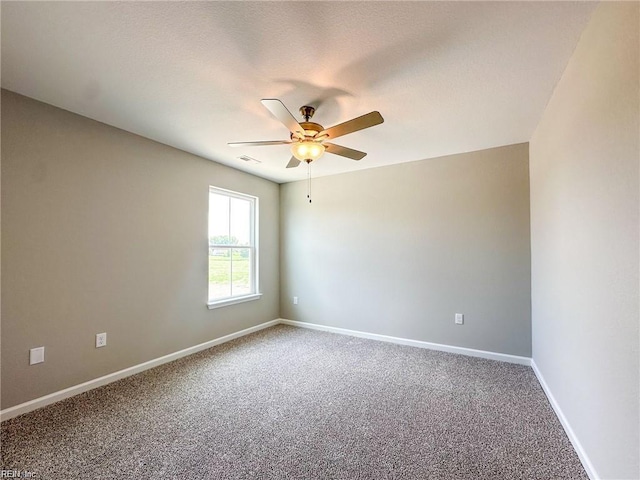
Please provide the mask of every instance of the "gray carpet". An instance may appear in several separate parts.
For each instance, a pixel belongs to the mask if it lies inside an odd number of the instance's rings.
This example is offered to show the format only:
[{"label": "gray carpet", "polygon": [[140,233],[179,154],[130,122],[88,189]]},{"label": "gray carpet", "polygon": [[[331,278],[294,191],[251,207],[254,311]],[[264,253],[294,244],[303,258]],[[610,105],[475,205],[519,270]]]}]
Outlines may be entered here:
[{"label": "gray carpet", "polygon": [[530,367],[526,367],[278,325],[2,423],[2,459],[4,468],[33,471],[42,479],[446,479],[588,479]]}]

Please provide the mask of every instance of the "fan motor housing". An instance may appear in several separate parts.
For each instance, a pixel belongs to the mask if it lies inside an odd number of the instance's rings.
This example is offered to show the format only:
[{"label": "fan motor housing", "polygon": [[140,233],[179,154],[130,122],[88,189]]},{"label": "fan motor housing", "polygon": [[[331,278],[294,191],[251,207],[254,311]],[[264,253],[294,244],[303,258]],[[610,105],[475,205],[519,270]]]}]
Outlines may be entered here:
[{"label": "fan motor housing", "polygon": [[[314,122],[300,122],[300,126],[305,130],[305,136],[312,137],[313,137],[318,133],[324,130],[323,126]],[[293,134],[291,134],[291,138],[293,138]]]}]

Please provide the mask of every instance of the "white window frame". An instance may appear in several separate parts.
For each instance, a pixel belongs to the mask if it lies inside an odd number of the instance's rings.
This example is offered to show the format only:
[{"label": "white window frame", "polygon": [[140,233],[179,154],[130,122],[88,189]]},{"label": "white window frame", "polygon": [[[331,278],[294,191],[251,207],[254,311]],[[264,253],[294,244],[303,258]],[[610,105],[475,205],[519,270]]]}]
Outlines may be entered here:
[{"label": "white window frame", "polygon": [[[231,249],[247,248],[250,250],[251,288],[250,294],[232,296],[216,300],[212,300],[207,297],[207,304],[209,309],[213,309],[259,299],[262,295],[259,290],[259,264],[258,257],[259,253],[258,242],[259,237],[258,232],[258,217],[259,201],[258,197],[216,187],[209,185],[209,203],[211,199],[211,194],[215,194],[238,199],[249,201],[250,205],[250,247],[243,246],[211,244],[209,238],[207,253],[207,292],[209,292],[208,274],[209,270],[209,252],[211,248],[233,250]],[[231,215],[229,215],[229,221],[231,221]],[[231,279],[233,274],[233,269],[231,272]]]}]

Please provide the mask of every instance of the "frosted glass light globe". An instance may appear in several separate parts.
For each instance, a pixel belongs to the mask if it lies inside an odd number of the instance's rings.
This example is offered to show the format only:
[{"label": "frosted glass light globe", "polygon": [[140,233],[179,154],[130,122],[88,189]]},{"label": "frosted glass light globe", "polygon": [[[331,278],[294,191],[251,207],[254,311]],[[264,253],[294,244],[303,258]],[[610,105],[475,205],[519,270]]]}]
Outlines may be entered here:
[{"label": "frosted glass light globe", "polygon": [[291,151],[294,157],[301,161],[312,161],[316,160],[322,156],[325,150],[325,146],[320,143],[315,142],[311,140],[304,140],[300,142],[293,143],[291,147]]}]

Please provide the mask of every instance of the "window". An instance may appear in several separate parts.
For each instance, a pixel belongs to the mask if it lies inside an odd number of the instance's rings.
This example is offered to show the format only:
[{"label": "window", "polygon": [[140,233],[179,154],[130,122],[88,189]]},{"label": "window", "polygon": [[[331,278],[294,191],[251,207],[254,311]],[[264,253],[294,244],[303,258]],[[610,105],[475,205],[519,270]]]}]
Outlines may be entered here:
[{"label": "window", "polygon": [[257,275],[257,220],[258,201],[256,197],[217,188],[210,186],[209,199],[209,283],[208,304],[210,309],[259,298]]}]

